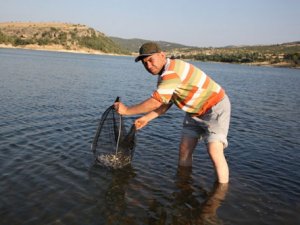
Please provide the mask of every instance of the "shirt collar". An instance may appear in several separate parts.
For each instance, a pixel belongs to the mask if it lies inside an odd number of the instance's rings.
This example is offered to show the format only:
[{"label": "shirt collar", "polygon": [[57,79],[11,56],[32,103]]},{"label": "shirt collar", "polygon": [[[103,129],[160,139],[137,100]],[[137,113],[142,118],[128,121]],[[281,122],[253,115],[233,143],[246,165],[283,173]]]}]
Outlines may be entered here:
[{"label": "shirt collar", "polygon": [[170,59],[168,58],[166,58],[166,64],[165,64],[163,69],[160,75],[161,75],[166,71],[167,71],[170,65]]}]

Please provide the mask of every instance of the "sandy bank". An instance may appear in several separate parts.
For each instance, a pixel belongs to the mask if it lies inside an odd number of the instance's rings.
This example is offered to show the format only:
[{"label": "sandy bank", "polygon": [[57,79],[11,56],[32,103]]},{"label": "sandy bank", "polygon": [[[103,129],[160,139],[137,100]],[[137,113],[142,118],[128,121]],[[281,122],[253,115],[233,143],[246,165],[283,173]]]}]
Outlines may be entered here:
[{"label": "sandy bank", "polygon": [[70,49],[65,49],[64,46],[60,45],[50,45],[42,46],[34,44],[21,46],[14,46],[10,44],[6,45],[7,44],[0,44],[0,48],[9,48],[20,49],[39,50],[46,51],[65,52],[71,53],[86,54],[107,55],[122,56],[129,56],[127,55],[117,54],[111,53],[107,53],[100,51],[95,50],[86,48],[81,48],[73,47]]}]

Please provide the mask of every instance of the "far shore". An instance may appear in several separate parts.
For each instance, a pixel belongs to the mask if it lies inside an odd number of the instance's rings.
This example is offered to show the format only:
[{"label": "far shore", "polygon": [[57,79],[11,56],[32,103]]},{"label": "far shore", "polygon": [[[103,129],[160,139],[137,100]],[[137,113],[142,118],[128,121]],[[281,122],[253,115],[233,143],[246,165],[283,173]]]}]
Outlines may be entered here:
[{"label": "far shore", "polygon": [[30,45],[26,45],[21,47],[19,46],[14,46],[10,44],[9,45],[1,44],[0,43],[0,48],[17,49],[37,50],[42,51],[64,52],[68,53],[85,54],[87,54],[104,55],[121,56],[129,56],[131,55],[126,55],[110,53],[106,53],[104,52],[86,48],[68,49],[63,48],[61,45],[49,45],[45,46],[35,45],[34,44]]},{"label": "far shore", "polygon": [[[135,57],[137,54],[132,53],[131,55],[116,54],[112,53],[107,53],[100,51],[95,50],[86,48],[69,49],[65,49],[63,46],[59,45],[49,45],[45,46],[35,45],[34,44],[30,45],[26,45],[21,47],[19,46],[14,46],[10,44],[8,45],[4,44],[0,44],[0,48],[15,49],[23,49],[32,50],[45,51],[62,52],[69,53],[84,54],[105,55],[118,56],[122,56]],[[282,63],[272,64],[268,62],[256,62],[252,63],[245,63],[240,65],[257,66],[273,67],[280,68],[285,68],[300,69],[300,65],[295,67],[287,63]]]}]

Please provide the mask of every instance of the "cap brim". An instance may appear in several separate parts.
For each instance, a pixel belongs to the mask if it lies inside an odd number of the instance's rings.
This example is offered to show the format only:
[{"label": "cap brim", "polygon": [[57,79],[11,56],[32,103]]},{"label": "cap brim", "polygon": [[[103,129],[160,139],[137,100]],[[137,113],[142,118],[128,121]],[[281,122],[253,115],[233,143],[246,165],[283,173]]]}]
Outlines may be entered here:
[{"label": "cap brim", "polygon": [[144,58],[152,55],[153,54],[143,54],[139,55],[139,56],[135,58],[135,62],[137,62]]}]

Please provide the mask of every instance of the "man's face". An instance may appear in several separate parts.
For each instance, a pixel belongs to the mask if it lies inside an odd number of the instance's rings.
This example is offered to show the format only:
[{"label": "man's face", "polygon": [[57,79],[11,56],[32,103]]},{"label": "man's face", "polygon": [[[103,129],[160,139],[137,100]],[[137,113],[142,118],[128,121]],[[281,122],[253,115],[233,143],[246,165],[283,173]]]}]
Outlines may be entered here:
[{"label": "man's face", "polygon": [[161,53],[156,53],[143,59],[142,58],[142,62],[146,70],[150,73],[154,75],[156,75],[160,73],[164,66],[166,62],[165,55],[163,52],[159,52]]}]

